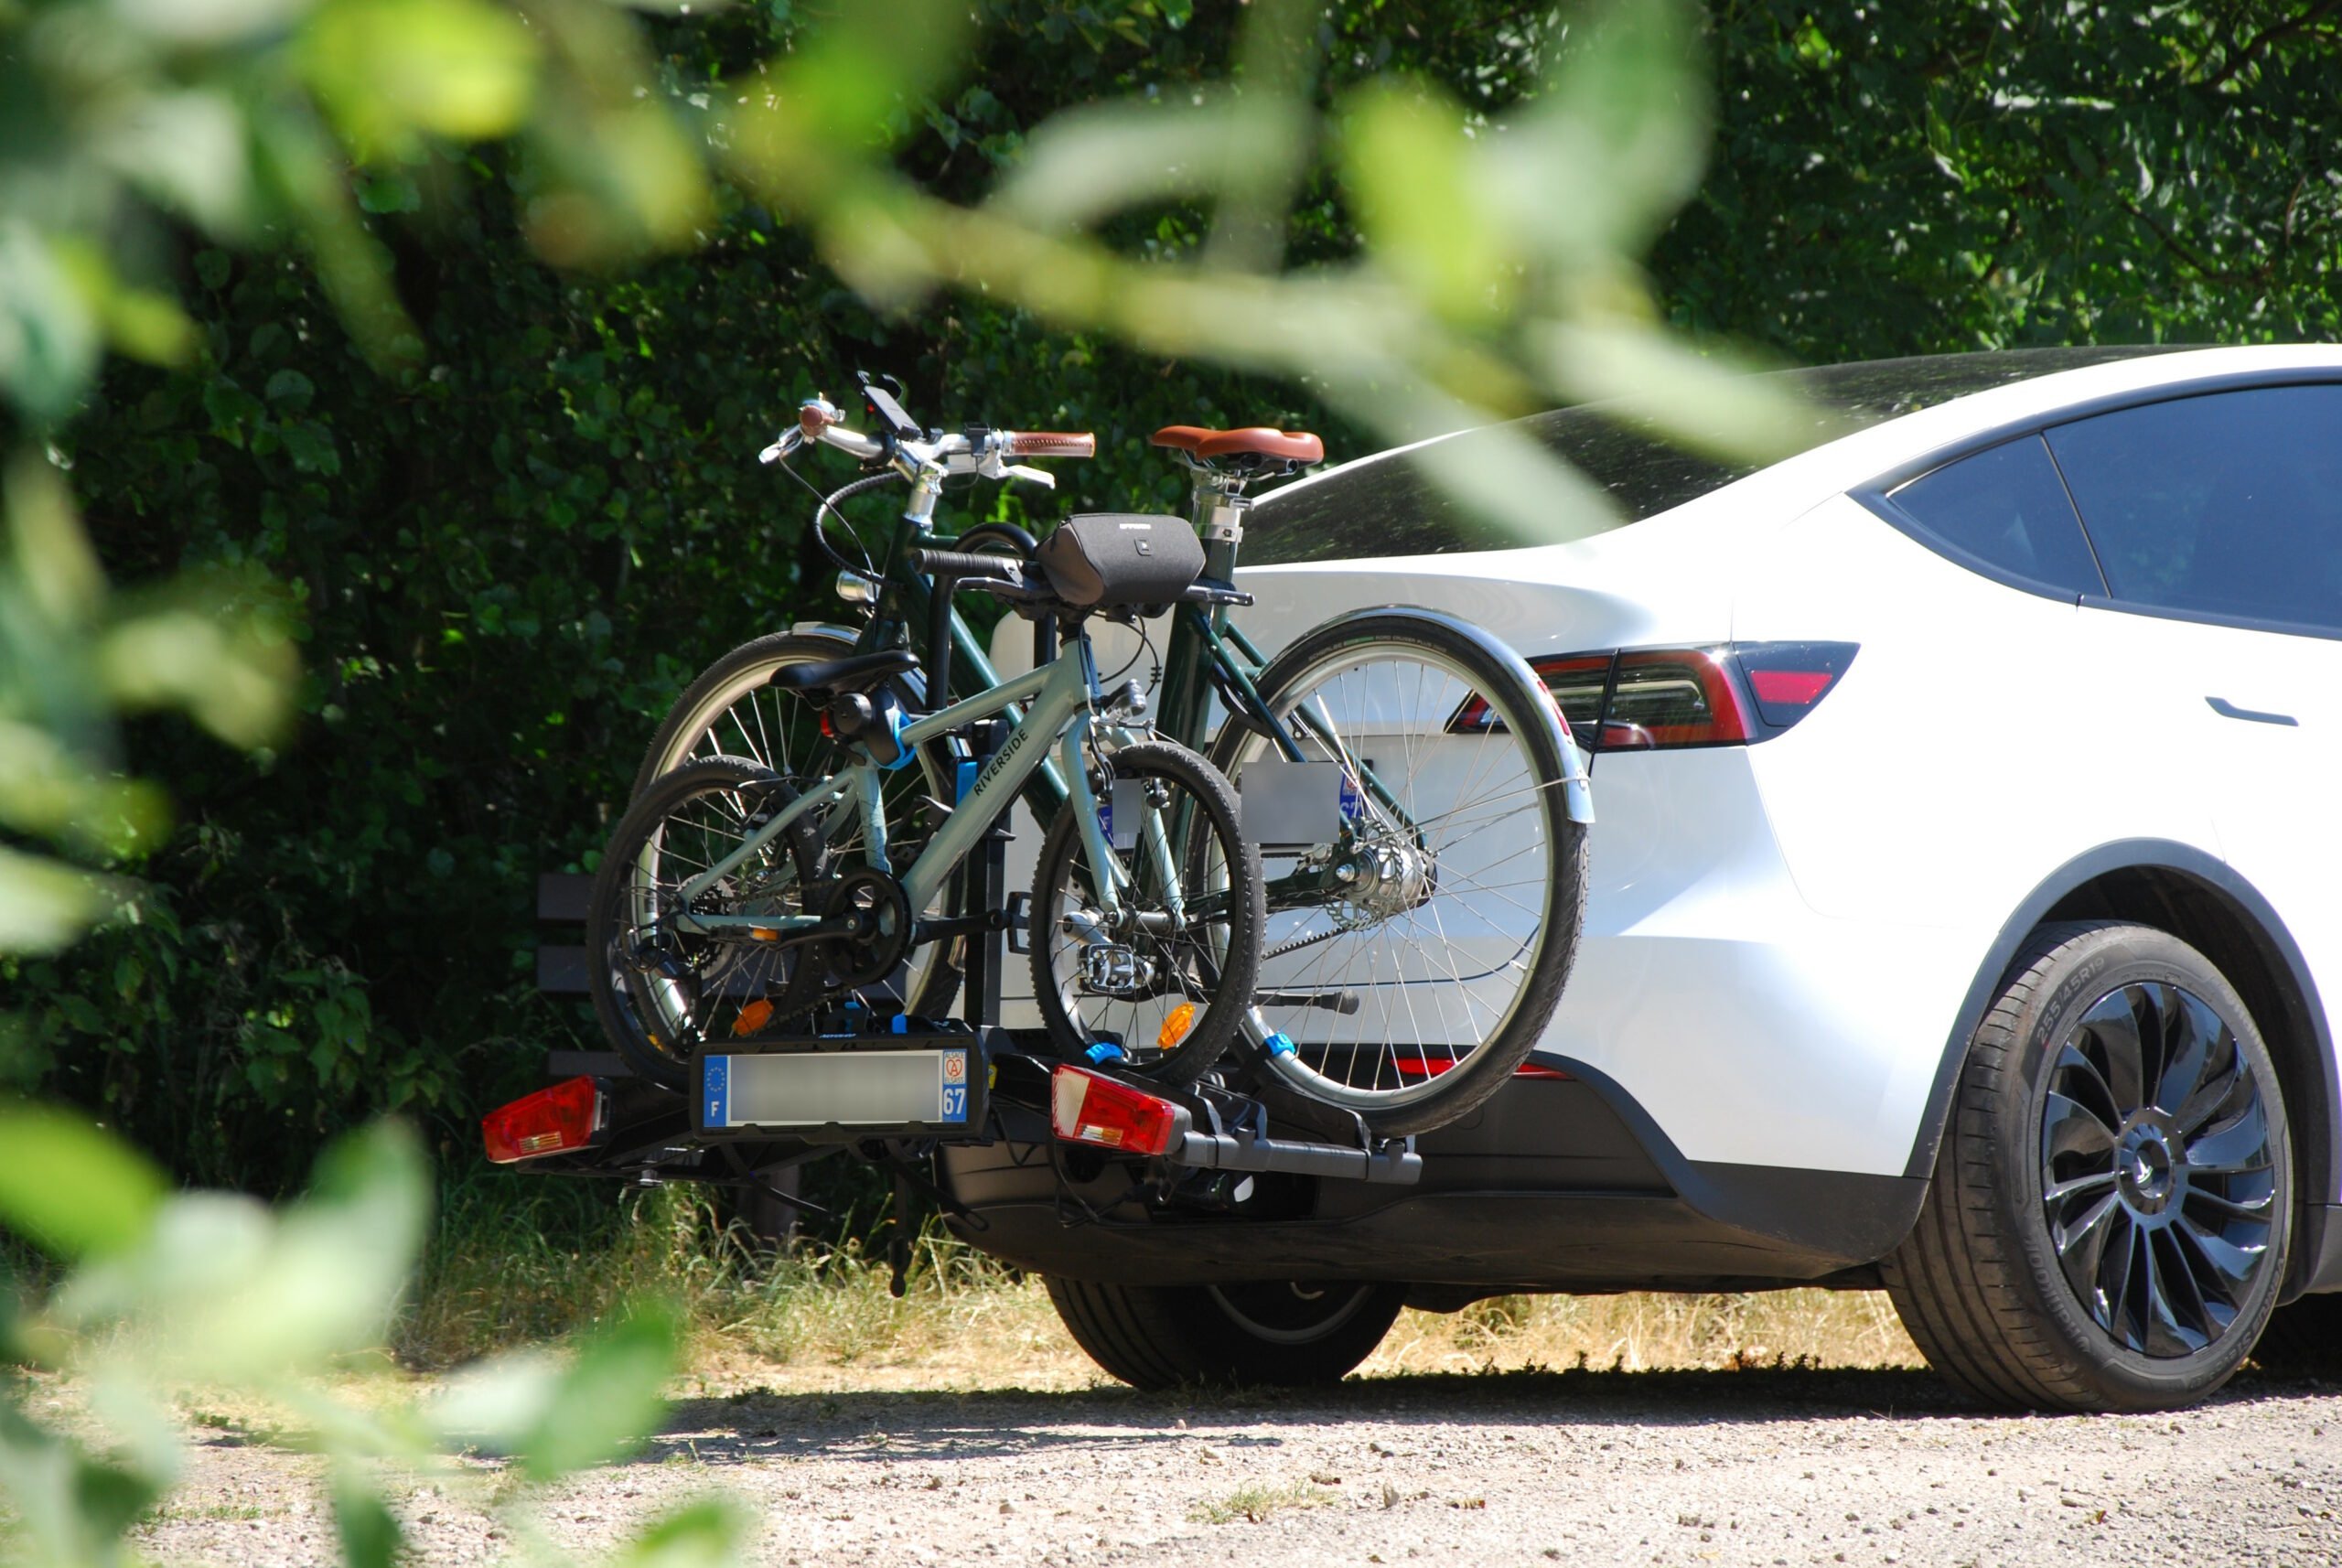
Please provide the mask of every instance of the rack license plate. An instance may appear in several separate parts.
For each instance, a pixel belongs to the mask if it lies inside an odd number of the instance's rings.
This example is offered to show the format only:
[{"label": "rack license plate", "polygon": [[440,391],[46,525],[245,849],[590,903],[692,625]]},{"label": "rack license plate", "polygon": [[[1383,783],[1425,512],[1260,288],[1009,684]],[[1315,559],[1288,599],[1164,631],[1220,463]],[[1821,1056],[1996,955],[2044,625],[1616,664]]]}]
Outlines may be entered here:
[{"label": "rack license plate", "polygon": [[878,1048],[794,1051],[704,1056],[698,1110],[701,1132],[753,1129],[814,1141],[847,1141],[877,1135],[930,1135],[969,1132],[981,1122],[982,1059],[972,1041],[930,1049]]}]

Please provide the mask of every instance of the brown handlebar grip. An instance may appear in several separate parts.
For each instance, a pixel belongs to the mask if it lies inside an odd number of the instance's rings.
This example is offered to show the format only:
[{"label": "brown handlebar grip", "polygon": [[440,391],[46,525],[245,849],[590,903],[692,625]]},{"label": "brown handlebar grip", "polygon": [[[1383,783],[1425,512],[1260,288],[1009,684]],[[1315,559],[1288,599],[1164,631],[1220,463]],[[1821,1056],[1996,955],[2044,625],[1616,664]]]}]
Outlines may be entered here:
[{"label": "brown handlebar grip", "polygon": [[1095,456],[1096,438],[1092,433],[1035,432],[1015,432],[1008,435],[1005,451],[1011,456],[1064,456],[1086,458]]}]

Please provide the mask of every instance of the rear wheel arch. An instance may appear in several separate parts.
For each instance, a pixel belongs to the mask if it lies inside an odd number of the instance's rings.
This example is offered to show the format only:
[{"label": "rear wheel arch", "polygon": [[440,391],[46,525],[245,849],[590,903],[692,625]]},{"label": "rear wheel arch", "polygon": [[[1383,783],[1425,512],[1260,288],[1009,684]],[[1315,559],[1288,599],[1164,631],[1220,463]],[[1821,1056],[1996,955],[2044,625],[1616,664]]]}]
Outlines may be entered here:
[{"label": "rear wheel arch", "polygon": [[[2300,951],[2266,898],[2226,865],[2198,849],[2172,841],[2135,840],[2112,843],[2075,858],[2045,880],[2006,922],[1977,973],[1952,1028],[1905,1174],[1923,1178],[1933,1174],[1953,1094],[1975,1032],[2032,933],[2046,921],[2122,919],[2160,929],[2195,948],[2218,968],[2252,1014],[2276,1068],[2294,1135],[2296,1209],[2334,1201],[2342,1178],[2335,1048],[2322,1002]],[[2342,1257],[2322,1260],[2314,1254],[2324,1228],[2297,1225],[2288,1294],[2322,1271],[2342,1266]]]}]

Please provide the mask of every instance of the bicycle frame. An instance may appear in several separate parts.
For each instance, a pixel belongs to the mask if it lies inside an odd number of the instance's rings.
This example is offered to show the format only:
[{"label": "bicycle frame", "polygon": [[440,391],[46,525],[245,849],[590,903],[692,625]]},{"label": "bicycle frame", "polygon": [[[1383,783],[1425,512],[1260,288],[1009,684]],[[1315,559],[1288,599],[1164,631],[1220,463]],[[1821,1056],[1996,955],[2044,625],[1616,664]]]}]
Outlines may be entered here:
[{"label": "bicycle frame", "polygon": [[[1202,753],[1208,745],[1213,672],[1258,729],[1271,736],[1287,761],[1305,760],[1302,746],[1276,723],[1253,680],[1269,659],[1229,618],[1226,607],[1187,605],[1176,608],[1163,663],[1163,683],[1155,727],[1166,737]],[[916,574],[895,574],[890,567],[902,550],[924,543],[950,544],[921,530],[906,529],[888,557],[880,609],[855,645],[865,650],[894,645],[914,625],[928,624],[935,591],[931,583]],[[1001,678],[969,625],[954,607],[946,618],[951,647],[950,695],[965,699],[998,686]],[[1048,771],[1031,779],[1044,798],[1028,801],[1044,822],[1064,798],[1063,783]],[[1298,716],[1332,746],[1338,734],[1327,714],[1305,711]],[[1358,770],[1368,791],[1389,811],[1401,811],[1398,803],[1362,765]]]},{"label": "bicycle frame", "polygon": [[[1110,924],[1120,918],[1119,887],[1125,875],[1107,840],[1081,756],[1092,732],[1099,681],[1088,639],[1078,636],[1057,660],[906,725],[899,739],[908,749],[1029,703],[1030,707],[901,880],[911,909],[924,909],[1048,757],[1048,743],[1034,744],[1036,736],[1056,736],[1059,771],[1092,867],[1107,868],[1095,891]],[[776,814],[736,848],[682,887],[676,929],[704,936],[741,929],[786,937],[821,925],[820,916],[697,915],[688,906],[798,822],[820,811],[824,842],[837,842],[860,826],[867,864],[883,870],[887,865],[879,767],[863,759]],[[1173,913],[1179,911],[1179,891],[1167,844],[1149,840]]]}]

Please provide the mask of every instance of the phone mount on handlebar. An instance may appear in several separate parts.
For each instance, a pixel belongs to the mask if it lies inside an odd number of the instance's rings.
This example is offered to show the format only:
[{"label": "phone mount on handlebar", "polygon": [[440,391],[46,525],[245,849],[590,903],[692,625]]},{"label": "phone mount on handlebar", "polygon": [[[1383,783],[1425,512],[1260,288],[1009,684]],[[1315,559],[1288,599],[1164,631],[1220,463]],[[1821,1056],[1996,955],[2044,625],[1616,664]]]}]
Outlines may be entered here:
[{"label": "phone mount on handlebar", "polygon": [[[918,439],[924,435],[923,429],[908,413],[899,401],[906,392],[903,383],[892,376],[858,371],[855,374],[867,409],[886,429],[889,440]],[[882,381],[892,388],[892,393],[877,383]]]}]

